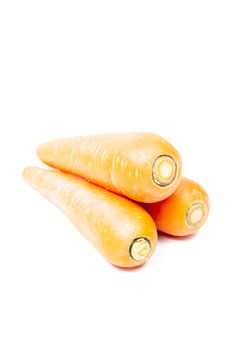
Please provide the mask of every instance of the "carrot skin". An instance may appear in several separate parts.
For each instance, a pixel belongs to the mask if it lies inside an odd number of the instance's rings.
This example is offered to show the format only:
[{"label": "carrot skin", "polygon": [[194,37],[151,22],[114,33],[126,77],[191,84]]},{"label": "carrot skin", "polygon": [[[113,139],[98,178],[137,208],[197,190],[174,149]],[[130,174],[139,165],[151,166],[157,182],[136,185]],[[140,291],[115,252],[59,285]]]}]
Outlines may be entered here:
[{"label": "carrot skin", "polygon": [[205,190],[197,183],[192,180],[183,177],[177,190],[168,198],[158,203],[142,204],[142,205],[148,212],[152,216],[159,231],[175,236],[186,236],[194,233],[203,226],[208,217],[210,204],[208,196]]},{"label": "carrot skin", "polygon": [[172,145],[160,136],[150,133],[129,133],[127,134],[108,134],[88,136],[83,136],[53,141],[40,145],[37,152],[39,158],[46,164],[71,174],[79,175],[100,186],[137,201],[150,203],[160,201],[168,197],[176,190],[181,178],[181,159],[179,154]]},{"label": "carrot skin", "polygon": [[155,249],[157,242],[157,234],[156,227],[151,217],[143,208],[132,201],[97,186],[81,178],[54,170],[46,170],[34,167],[29,167],[24,170],[23,175],[28,184],[39,192],[62,210],[83,235],[87,238],[108,261],[115,265],[123,267],[132,267],[141,265],[147,261]]}]

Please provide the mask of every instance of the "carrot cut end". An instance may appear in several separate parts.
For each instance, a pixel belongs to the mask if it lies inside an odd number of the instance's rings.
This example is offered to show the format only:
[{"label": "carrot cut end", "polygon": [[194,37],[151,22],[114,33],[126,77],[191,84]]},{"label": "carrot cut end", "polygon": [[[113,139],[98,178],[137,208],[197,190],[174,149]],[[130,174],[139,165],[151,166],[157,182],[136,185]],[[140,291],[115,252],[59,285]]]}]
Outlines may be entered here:
[{"label": "carrot cut end", "polygon": [[130,247],[130,256],[136,261],[144,260],[149,254],[151,250],[151,246],[149,241],[148,239],[144,237],[139,237],[141,238],[136,238],[132,243]]},{"label": "carrot cut end", "polygon": [[177,164],[173,157],[169,155],[161,155],[155,159],[152,170],[152,176],[154,183],[162,187],[165,187],[169,185],[175,180],[177,172]]},{"label": "carrot cut end", "polygon": [[194,201],[189,207],[186,213],[186,221],[187,225],[193,227],[202,225],[206,219],[207,217],[207,207],[204,202],[200,201]]}]

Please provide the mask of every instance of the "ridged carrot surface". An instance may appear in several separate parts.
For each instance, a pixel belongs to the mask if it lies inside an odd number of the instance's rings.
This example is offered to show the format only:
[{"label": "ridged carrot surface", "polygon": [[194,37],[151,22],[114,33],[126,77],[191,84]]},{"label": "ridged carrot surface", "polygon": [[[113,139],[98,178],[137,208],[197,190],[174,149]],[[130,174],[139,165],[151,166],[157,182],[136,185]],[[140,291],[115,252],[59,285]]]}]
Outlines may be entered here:
[{"label": "ridged carrot surface", "polygon": [[206,191],[197,183],[190,179],[182,178],[179,186],[175,193],[168,198],[161,202],[152,204],[143,204],[143,206],[150,214],[154,220],[158,230],[171,235],[178,236],[186,236],[195,233],[205,222],[208,216],[209,210],[209,200]]},{"label": "ridged carrot surface", "polygon": [[129,133],[127,134],[108,134],[89,136],[84,136],[53,141],[41,145],[38,149],[38,156],[46,164],[64,171],[68,173],[79,175],[98,185],[137,201],[150,203],[160,201],[166,198],[172,194],[178,186],[181,175],[181,161],[180,156],[173,146],[160,136],[150,133]]},{"label": "ridged carrot surface", "polygon": [[143,264],[152,254],[157,244],[157,231],[153,220],[150,216],[143,208],[131,201],[118,195],[101,188],[81,178],[67,174],[54,170],[45,170],[34,167],[29,167],[24,170],[23,175],[28,184],[39,192],[52,202],[64,212],[83,235],[90,240],[103,256],[110,262],[115,265],[123,267],[132,267]]}]

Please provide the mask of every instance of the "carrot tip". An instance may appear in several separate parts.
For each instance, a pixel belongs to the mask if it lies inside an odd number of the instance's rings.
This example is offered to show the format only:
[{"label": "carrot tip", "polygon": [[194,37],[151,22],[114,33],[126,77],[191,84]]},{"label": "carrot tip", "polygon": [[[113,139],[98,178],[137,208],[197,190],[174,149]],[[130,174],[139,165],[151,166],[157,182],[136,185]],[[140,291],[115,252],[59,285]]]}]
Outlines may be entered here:
[{"label": "carrot tip", "polygon": [[205,220],[207,216],[207,206],[201,201],[194,201],[189,207],[186,213],[186,223],[190,226],[192,227],[201,225]]},{"label": "carrot tip", "polygon": [[149,241],[147,238],[141,237],[140,238],[136,238],[132,243],[130,247],[130,255],[133,259],[137,261],[144,260],[149,254],[151,250],[151,246]]},{"label": "carrot tip", "polygon": [[177,172],[177,165],[175,160],[169,155],[161,155],[155,159],[152,170],[152,177],[154,182],[158,185],[162,187],[165,187],[171,184],[174,180],[176,176]]}]

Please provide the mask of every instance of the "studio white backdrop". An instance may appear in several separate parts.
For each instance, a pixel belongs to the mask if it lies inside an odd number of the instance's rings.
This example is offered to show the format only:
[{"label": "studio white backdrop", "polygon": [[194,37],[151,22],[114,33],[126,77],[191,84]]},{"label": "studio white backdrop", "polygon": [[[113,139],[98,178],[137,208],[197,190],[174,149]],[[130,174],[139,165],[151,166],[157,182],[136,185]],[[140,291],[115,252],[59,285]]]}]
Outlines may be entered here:
[{"label": "studio white backdrop", "polygon": [[[0,5],[0,155],[1,177],[0,254],[0,346],[1,350],[122,349],[221,349],[233,349],[232,329],[233,317],[232,295],[233,245],[232,211],[233,183],[232,153],[233,83],[233,1],[128,1],[51,1],[1,0]],[[211,201],[211,213],[208,221],[199,233],[188,239],[172,239],[160,237],[156,253],[144,267],[130,271],[116,268],[107,263],[73,226],[62,213],[24,183],[21,174],[24,167],[30,165],[40,165],[35,152],[39,143],[61,137],[119,131],[148,131],[160,134],[171,142],[180,151],[183,161],[183,173],[201,183],[208,191]]]}]

